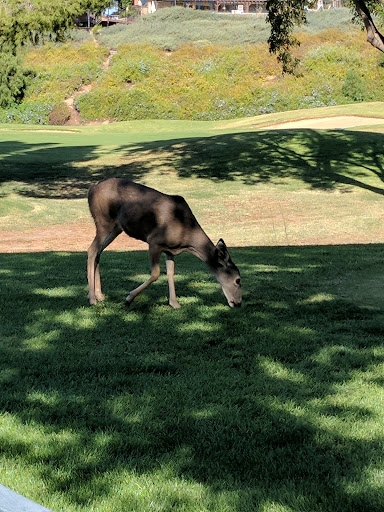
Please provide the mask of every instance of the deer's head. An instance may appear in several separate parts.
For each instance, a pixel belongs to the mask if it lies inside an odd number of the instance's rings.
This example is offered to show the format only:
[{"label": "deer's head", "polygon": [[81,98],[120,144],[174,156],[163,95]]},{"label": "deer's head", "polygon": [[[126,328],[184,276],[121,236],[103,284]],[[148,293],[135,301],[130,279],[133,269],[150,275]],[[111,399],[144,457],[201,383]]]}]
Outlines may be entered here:
[{"label": "deer's head", "polygon": [[214,272],[218,281],[219,282],[230,307],[237,307],[241,306],[242,298],[241,279],[240,274],[238,269],[231,259],[227,248],[223,240],[220,239],[217,244],[215,250],[215,257]]}]

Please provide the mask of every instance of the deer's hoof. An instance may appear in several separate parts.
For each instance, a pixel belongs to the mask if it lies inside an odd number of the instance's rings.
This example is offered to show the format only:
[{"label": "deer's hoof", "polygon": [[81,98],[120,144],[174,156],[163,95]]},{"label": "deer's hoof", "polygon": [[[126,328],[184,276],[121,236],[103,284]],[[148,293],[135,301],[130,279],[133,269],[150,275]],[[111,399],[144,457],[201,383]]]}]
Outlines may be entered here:
[{"label": "deer's hoof", "polygon": [[173,301],[171,302],[170,300],[169,304],[172,308],[177,309],[179,309],[181,307],[179,303],[177,302],[179,301]]},{"label": "deer's hoof", "polygon": [[133,302],[134,298],[134,296],[129,295],[126,297],[125,304],[127,306],[128,306]]},{"label": "deer's hoof", "polygon": [[97,294],[90,296],[89,294],[88,297],[90,305],[94,305],[98,303],[96,302],[103,301],[105,297],[104,296],[102,293],[95,293]]}]

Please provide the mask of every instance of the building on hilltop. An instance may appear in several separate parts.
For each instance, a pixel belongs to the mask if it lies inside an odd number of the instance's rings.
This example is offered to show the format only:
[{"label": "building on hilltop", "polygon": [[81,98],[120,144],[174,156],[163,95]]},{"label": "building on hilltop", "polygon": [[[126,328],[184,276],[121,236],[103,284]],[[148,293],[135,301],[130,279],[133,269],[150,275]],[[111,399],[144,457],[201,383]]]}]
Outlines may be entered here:
[{"label": "building on hilltop", "polygon": [[[140,10],[141,15],[152,13],[160,8],[177,6],[202,10],[210,10],[223,13],[242,14],[267,14],[266,8],[267,0],[133,0],[133,6]],[[343,6],[343,0],[314,0],[312,9],[307,9],[315,11],[332,8],[339,8]]]},{"label": "building on hilltop", "polygon": [[210,10],[218,12],[238,14],[247,13],[266,13],[266,6],[267,0],[133,0],[133,6],[141,10],[140,11],[142,15],[151,13],[161,8],[170,7],[182,7],[200,10]]},{"label": "building on hilltop", "polygon": [[[150,14],[161,8],[177,6],[199,10],[209,10],[222,13],[243,14],[254,14],[265,15],[267,12],[266,6],[268,0],[132,0],[133,7],[142,15]],[[104,10],[101,16],[97,17],[88,12],[76,20],[76,25],[90,28],[98,23],[104,26],[113,25],[119,23],[128,23],[128,11],[120,9],[120,2],[116,0],[111,1],[110,6]],[[317,11],[325,9],[343,7],[343,0],[315,0],[307,3],[313,6],[307,10]]]}]

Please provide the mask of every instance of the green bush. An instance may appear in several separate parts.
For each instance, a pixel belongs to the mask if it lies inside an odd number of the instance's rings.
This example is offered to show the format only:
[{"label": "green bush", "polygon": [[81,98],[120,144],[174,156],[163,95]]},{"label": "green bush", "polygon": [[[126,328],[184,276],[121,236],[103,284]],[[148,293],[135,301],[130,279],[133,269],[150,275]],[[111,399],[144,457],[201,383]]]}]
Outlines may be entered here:
[{"label": "green bush", "polygon": [[359,68],[364,64],[361,53],[361,47],[347,47],[344,45],[337,42],[323,44],[309,51],[303,60],[302,64],[304,72],[311,71],[316,71],[320,73],[324,73],[327,77],[329,75],[342,76],[345,72],[345,68]]},{"label": "green bush", "polygon": [[0,107],[7,107],[19,101],[23,98],[26,85],[26,75],[21,63],[20,58],[12,53],[11,52],[3,51],[0,55]]},{"label": "green bush", "polygon": [[356,72],[352,70],[348,70],[345,77],[342,87],[342,92],[345,97],[350,100],[354,102],[359,102],[363,101],[367,99],[367,95],[363,81],[361,77]]},{"label": "green bush", "polygon": [[51,105],[43,102],[25,102],[19,105],[14,105],[7,108],[0,109],[0,123],[36,124],[44,125],[49,123],[49,115],[52,109]]},{"label": "green bush", "polygon": [[125,83],[135,83],[143,81],[149,76],[159,73],[161,64],[161,53],[150,47],[138,48],[133,45],[126,45],[119,48],[118,54],[114,56],[107,77],[103,76],[109,81],[109,85]]}]

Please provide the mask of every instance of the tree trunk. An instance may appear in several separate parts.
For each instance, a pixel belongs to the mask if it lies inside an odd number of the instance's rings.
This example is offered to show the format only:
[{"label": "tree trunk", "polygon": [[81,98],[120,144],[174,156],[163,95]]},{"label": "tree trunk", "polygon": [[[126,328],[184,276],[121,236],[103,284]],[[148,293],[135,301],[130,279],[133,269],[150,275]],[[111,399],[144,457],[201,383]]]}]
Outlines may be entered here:
[{"label": "tree trunk", "polygon": [[366,29],[367,37],[367,41],[373,46],[380,51],[384,52],[384,38],[380,32],[377,29],[372,19],[369,9],[368,9],[364,0],[353,0],[356,10],[359,15],[362,19]]}]

